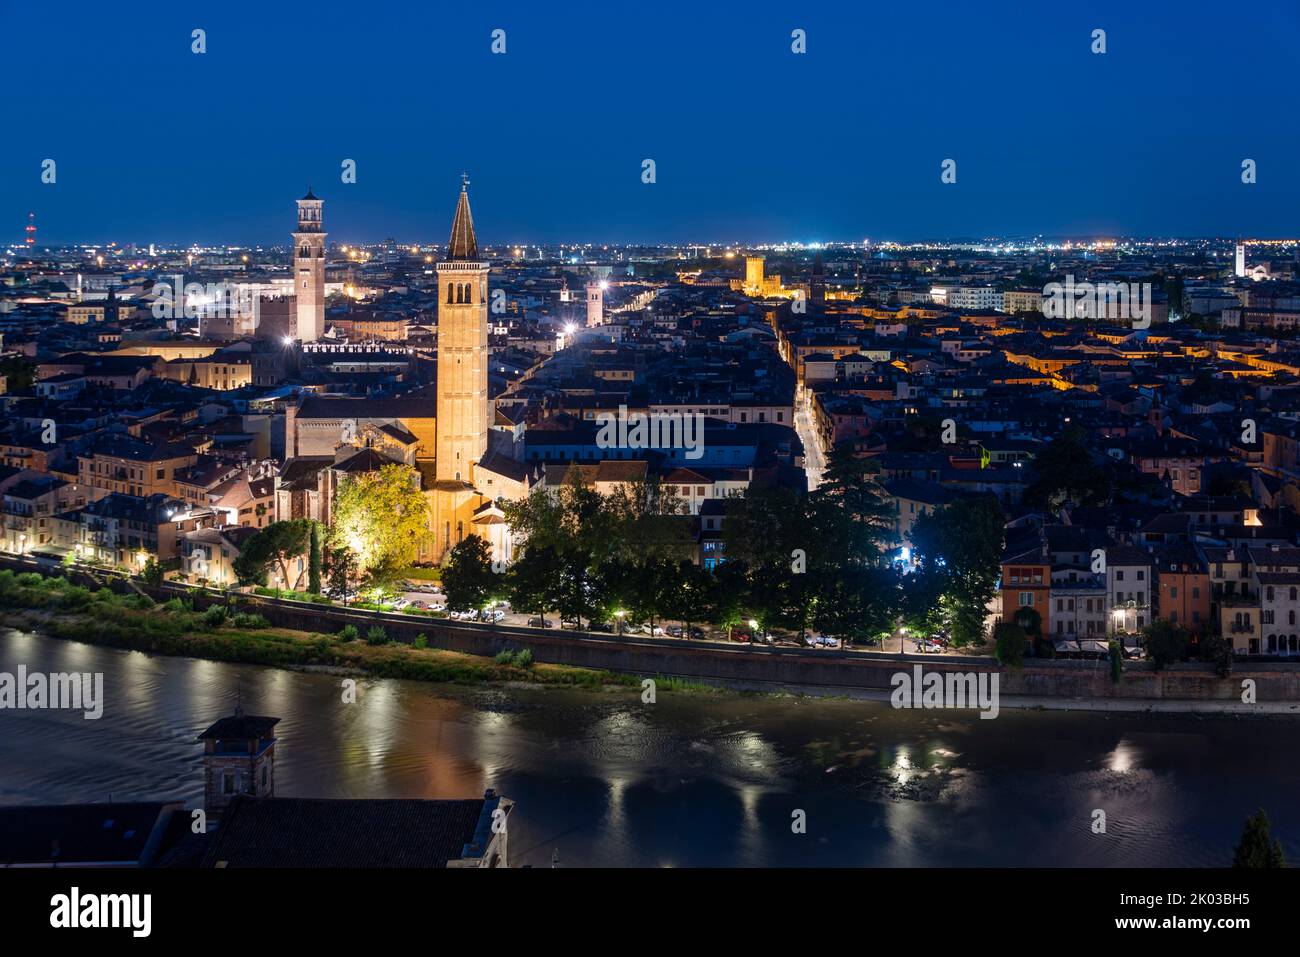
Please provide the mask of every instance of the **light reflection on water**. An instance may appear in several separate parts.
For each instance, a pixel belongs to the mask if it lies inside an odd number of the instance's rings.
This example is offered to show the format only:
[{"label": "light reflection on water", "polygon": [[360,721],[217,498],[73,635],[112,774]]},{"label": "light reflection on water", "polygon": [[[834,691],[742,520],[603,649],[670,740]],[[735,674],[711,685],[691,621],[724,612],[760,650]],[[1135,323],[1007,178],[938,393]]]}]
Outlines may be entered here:
[{"label": "light reflection on water", "polygon": [[[361,679],[357,704],[344,705],[340,677],[117,651],[0,630],[0,671],[104,671],[105,715],[99,722],[53,711],[0,711],[0,803],[44,803],[178,797],[196,805],[201,796],[199,732],[240,700],[247,712],[279,715],[276,782],[279,794],[332,797],[465,797],[493,786],[519,803],[511,822],[511,862],[547,866],[558,848],[561,866],[958,865],[1220,865],[1228,860],[1246,814],[1264,805],[1291,858],[1300,857],[1300,827],[1292,810],[1300,796],[1300,752],[1294,720],[1004,711],[994,722],[952,712],[894,711],[883,703],[664,693],[655,705],[641,705],[639,688],[599,693],[545,689],[476,689]],[[1107,832],[1092,833],[1093,809],[1106,811]],[[806,812],[807,834],[792,833],[794,811]]]}]

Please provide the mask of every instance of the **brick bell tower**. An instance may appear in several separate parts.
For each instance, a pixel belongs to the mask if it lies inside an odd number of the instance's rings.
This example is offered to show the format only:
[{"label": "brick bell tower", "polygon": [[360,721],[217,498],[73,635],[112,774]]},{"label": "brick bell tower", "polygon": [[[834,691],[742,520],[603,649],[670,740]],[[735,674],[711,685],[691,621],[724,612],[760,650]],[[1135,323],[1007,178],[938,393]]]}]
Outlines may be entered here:
[{"label": "brick bell tower", "polygon": [[318,340],[324,332],[325,239],[327,234],[322,231],[322,213],[323,201],[314,196],[310,188],[307,194],[297,202],[298,212],[297,230],[293,235],[295,245],[293,274],[296,299],[295,338],[302,342],[312,342]]},{"label": "brick bell tower", "polygon": [[462,175],[462,188],[454,217],[447,258],[436,266],[439,284],[436,416],[436,480],[440,483],[474,483],[473,467],[483,458],[487,450],[489,426],[488,371],[488,264],[478,260],[478,252],[467,192],[468,178]]},{"label": "brick bell tower", "polygon": [[233,716],[221,718],[204,731],[198,738],[204,745],[203,763],[204,775],[204,807],[210,824],[218,822],[235,796],[274,797],[275,738],[272,729],[281,720],[277,717],[246,715],[238,705]]}]

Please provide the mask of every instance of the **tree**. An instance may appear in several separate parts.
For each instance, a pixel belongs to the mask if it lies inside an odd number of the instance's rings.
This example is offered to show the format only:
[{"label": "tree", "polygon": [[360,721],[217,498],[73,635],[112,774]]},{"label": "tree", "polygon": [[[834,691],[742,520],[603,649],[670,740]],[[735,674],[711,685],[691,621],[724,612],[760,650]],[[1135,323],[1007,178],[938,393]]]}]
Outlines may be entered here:
[{"label": "tree", "polygon": [[851,566],[838,575],[827,577],[810,623],[820,631],[849,643],[879,637],[891,630],[899,604],[899,576],[892,568],[884,566]]},{"label": "tree", "polygon": [[682,622],[684,629],[682,638],[690,638],[691,627],[697,622],[704,620],[711,601],[715,578],[709,571],[689,560],[678,562],[676,573],[669,595],[669,614]]},{"label": "tree", "polygon": [[304,519],[292,519],[273,523],[257,531],[244,542],[240,549],[240,553],[233,563],[233,568],[240,584],[265,584],[267,575],[273,564],[278,568],[281,582],[288,588],[296,590],[303,576],[290,577],[289,562],[303,554],[309,547],[311,521]]},{"label": "tree", "polygon": [[1000,567],[1005,518],[998,500],[991,495],[959,499],[945,507],[919,517],[912,527],[911,536],[919,575],[933,577],[934,581],[922,584],[922,591],[928,589],[938,593],[956,645],[979,644],[984,641],[988,604],[996,593]]},{"label": "tree", "polygon": [[998,661],[1005,667],[1019,668],[1023,663],[1024,656],[1030,645],[1030,640],[1023,628],[1016,624],[1003,622],[994,626],[993,637]]},{"label": "tree", "polygon": [[320,532],[320,524],[313,521],[311,525],[310,542],[308,592],[312,594],[320,594],[321,588],[321,570],[322,558]]},{"label": "tree", "polygon": [[1159,671],[1171,663],[1184,660],[1188,653],[1190,640],[1186,631],[1165,619],[1156,619],[1143,629],[1143,644],[1153,664],[1154,670]]},{"label": "tree", "polygon": [[1108,469],[1099,464],[1085,442],[1086,432],[1077,426],[1070,426],[1059,435],[1034,459],[1034,468],[1038,479],[1025,490],[1025,502],[1054,510],[1068,501],[1087,506],[1106,504],[1111,498],[1113,485]]},{"label": "tree", "polygon": [[505,580],[512,606],[525,613],[545,616],[547,611],[556,608],[562,585],[559,556],[551,546],[529,546],[510,566]]},{"label": "tree", "polygon": [[477,535],[471,534],[456,545],[452,550],[442,573],[442,584],[447,597],[447,607],[452,610],[460,611],[483,608],[495,595],[501,584],[500,576],[493,571],[490,548],[487,542]]},{"label": "tree", "polygon": [[1211,623],[1205,634],[1201,635],[1197,647],[1198,658],[1203,662],[1215,664],[1216,672],[1220,677],[1226,677],[1231,673],[1233,661],[1232,657],[1233,651],[1231,642],[1221,634],[1218,622],[1216,618]]},{"label": "tree", "polygon": [[[892,535],[894,517],[892,508],[878,480],[880,465],[872,458],[858,458],[849,442],[842,442],[832,448],[821,483],[811,495],[820,531],[831,536],[842,560],[876,562],[880,556],[881,547]],[[836,506],[834,511],[826,510],[825,505]]]},{"label": "tree", "polygon": [[145,563],[141,572],[141,578],[147,584],[156,587],[162,585],[164,578],[164,573],[161,565],[154,556],[150,556]]},{"label": "tree", "polygon": [[355,555],[346,546],[330,549],[327,553],[327,570],[329,586],[333,596],[341,599],[346,607],[348,599],[354,592],[353,583],[358,573],[358,566]]},{"label": "tree", "polygon": [[329,539],[330,547],[346,546],[354,553],[360,573],[376,584],[395,580],[415,560],[421,544],[429,538],[429,514],[427,498],[418,485],[418,473],[403,464],[391,463],[377,470],[348,477],[340,487],[334,501],[334,520]]},{"label": "tree", "polygon": [[1285,868],[1287,865],[1280,840],[1272,838],[1269,818],[1261,807],[1255,815],[1248,817],[1244,827],[1241,839],[1235,850],[1233,864],[1233,868]]}]

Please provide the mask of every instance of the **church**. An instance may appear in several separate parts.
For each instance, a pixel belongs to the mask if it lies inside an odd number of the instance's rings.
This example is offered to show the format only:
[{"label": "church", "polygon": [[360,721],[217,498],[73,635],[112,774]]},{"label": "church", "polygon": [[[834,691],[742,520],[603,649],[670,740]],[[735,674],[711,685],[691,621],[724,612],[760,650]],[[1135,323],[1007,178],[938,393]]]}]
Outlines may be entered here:
[{"label": "church", "polygon": [[465,179],[461,186],[445,260],[437,264],[438,326],[434,409],[427,397],[381,399],[304,396],[286,412],[286,461],[277,484],[277,514],[282,518],[311,518],[329,523],[337,486],[349,476],[399,462],[417,471],[430,508],[430,534],[419,554],[419,561],[440,563],[462,539],[474,533],[490,544],[493,561],[507,563],[512,559],[512,540],[500,502],[525,498],[532,482],[522,458],[522,425],[496,413],[489,395],[488,290],[489,264],[480,259]]},{"label": "church", "polygon": [[434,482],[425,488],[431,497],[433,561],[439,561],[468,534],[477,534],[491,545],[494,561],[507,562],[512,559],[509,529],[497,499],[520,499],[528,493],[528,472],[514,451],[523,448],[509,419],[498,422],[488,392],[488,264],[480,260],[468,194],[468,181],[464,178],[453,221],[447,256],[437,267],[439,291],[436,380],[436,445]]}]

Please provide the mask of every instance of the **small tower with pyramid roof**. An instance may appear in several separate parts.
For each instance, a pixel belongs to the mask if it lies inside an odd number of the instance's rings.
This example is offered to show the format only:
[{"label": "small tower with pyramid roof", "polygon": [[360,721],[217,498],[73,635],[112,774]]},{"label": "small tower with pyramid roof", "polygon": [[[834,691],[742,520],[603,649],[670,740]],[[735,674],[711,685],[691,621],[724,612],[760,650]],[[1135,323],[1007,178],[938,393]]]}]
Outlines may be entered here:
[{"label": "small tower with pyramid roof", "polygon": [[209,823],[218,821],[235,796],[274,797],[275,726],[281,720],[276,717],[248,715],[237,705],[233,716],[220,718],[197,738],[204,743],[204,807]]}]

